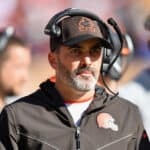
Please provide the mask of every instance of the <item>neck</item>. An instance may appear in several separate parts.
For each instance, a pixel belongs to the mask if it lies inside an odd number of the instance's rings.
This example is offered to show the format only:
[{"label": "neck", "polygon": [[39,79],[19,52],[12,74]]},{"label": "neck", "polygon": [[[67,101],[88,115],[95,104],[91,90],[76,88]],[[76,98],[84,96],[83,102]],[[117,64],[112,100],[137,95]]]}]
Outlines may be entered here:
[{"label": "neck", "polygon": [[[118,85],[119,87],[118,82],[119,81],[112,80],[108,78],[105,77],[105,81],[107,85],[109,88],[110,89],[115,93],[119,92],[118,91]],[[108,93],[113,94],[111,93],[110,92],[105,86],[101,79],[101,77],[98,83],[98,85],[99,85],[105,88]]]},{"label": "neck", "polygon": [[93,97],[95,93],[95,90],[91,90],[87,92],[88,91],[80,91],[70,87],[66,86],[62,86],[62,84],[58,84],[58,83],[57,81],[55,85],[56,87],[56,88],[64,99],[66,101],[75,101],[79,102],[84,100],[85,99],[90,98],[88,97]]},{"label": "neck", "polygon": [[0,110],[5,106],[5,102],[4,97],[0,95]]}]

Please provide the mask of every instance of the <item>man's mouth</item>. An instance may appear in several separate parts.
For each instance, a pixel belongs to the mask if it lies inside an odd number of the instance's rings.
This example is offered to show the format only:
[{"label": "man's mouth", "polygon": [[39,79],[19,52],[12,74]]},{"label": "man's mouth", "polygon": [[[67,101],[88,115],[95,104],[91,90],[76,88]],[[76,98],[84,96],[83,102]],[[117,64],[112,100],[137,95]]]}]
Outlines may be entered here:
[{"label": "man's mouth", "polygon": [[82,76],[88,76],[86,77],[91,76],[92,76],[92,72],[87,70],[83,70],[85,71],[81,71],[76,74]]}]

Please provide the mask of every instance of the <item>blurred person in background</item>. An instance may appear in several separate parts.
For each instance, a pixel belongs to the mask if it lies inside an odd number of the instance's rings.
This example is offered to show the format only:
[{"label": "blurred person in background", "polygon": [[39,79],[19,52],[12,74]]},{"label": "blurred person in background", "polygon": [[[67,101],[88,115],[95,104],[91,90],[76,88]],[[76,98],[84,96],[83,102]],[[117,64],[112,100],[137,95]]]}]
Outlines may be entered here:
[{"label": "blurred person in background", "polygon": [[[142,70],[132,81],[128,82],[120,87],[120,92],[119,92],[122,97],[129,99],[132,103],[136,104],[139,108],[142,116],[144,125],[150,141],[150,61],[148,62],[147,63],[149,64],[147,68]],[[145,25],[146,30],[150,30],[150,16],[149,16],[146,18]],[[149,42],[149,39],[148,40]]]},{"label": "blurred person in background", "polygon": [[21,93],[23,86],[26,82],[28,80],[29,66],[31,61],[31,57],[30,50],[26,43],[19,37],[16,36],[14,32],[14,28],[10,26],[0,31],[0,111],[6,104],[10,103],[6,100],[7,98],[5,97],[13,96],[17,96]]},{"label": "blurred person in background", "polygon": [[[98,81],[98,84],[104,87],[108,93],[112,94],[112,95],[116,96],[120,94],[121,97],[124,97],[119,93],[120,89],[120,81],[121,79],[127,71],[129,66],[130,65],[133,58],[134,50],[134,46],[131,38],[128,33],[123,35],[124,39],[124,42],[123,47],[119,56],[117,60],[112,67],[107,73],[106,75],[102,76],[101,75]],[[148,150],[150,149],[150,145],[147,133],[145,133],[149,131],[149,127],[148,129],[146,125],[145,128],[146,131],[143,132],[143,134],[140,146],[140,150]],[[116,36],[112,36],[114,37],[113,44],[114,42],[114,49],[117,50],[120,46],[116,39],[115,41]],[[129,100],[133,97],[132,96],[128,96],[128,99],[126,99],[126,95],[124,100],[127,100],[132,102],[132,100]],[[142,110],[143,108],[138,104],[139,107],[142,112],[142,114],[144,110]],[[129,92],[127,88],[123,89],[126,90]],[[136,94],[137,93],[137,89],[135,89]],[[145,122],[145,117],[143,119]],[[147,113],[149,112],[146,109]],[[143,97],[141,98],[145,98],[147,97]],[[133,102],[136,104],[138,103]],[[133,93],[128,93],[131,94]],[[143,113],[142,116],[143,118]],[[145,79],[147,79],[146,77]],[[134,97],[133,99],[135,99]],[[149,77],[150,79],[150,76]],[[144,124],[145,126],[145,123]]]},{"label": "blurred person in background", "polygon": [[[111,39],[108,28],[110,28],[97,16],[90,12],[78,9],[71,9],[71,8],[60,12],[53,16],[46,26],[44,31],[50,38],[50,48],[51,50],[48,55],[49,62],[56,72],[55,83],[50,81],[49,79],[42,83],[41,82],[40,88],[33,93],[4,108],[0,116],[0,146],[1,150],[14,150],[19,149],[30,150],[28,149],[37,150],[59,149],[64,150],[98,150],[102,149],[113,150],[117,150],[121,148],[123,150],[138,150],[139,145],[143,131],[143,126],[137,107],[131,103],[123,100],[118,97],[114,97],[96,88],[97,81],[99,77],[101,67],[109,58],[109,52],[112,50]],[[113,19],[109,19],[109,22],[120,35],[119,29],[116,23]]]}]

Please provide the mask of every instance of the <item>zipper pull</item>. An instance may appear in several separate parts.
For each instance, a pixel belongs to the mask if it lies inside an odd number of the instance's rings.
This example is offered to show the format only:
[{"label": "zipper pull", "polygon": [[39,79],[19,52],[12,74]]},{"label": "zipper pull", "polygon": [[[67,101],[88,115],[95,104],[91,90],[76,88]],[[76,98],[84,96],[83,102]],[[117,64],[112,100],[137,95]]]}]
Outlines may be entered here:
[{"label": "zipper pull", "polygon": [[76,141],[76,150],[80,150],[80,127],[78,127],[77,126],[75,135]]}]

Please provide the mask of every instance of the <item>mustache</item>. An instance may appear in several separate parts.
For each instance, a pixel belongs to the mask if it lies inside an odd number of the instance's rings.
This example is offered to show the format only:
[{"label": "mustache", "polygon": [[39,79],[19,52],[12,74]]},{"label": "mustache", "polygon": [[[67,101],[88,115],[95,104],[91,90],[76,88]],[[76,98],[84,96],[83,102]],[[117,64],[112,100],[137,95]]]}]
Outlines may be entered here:
[{"label": "mustache", "polygon": [[79,74],[84,71],[90,71],[94,76],[95,72],[95,69],[88,66],[81,66],[81,67],[77,69],[73,72],[75,72],[75,74]]}]

